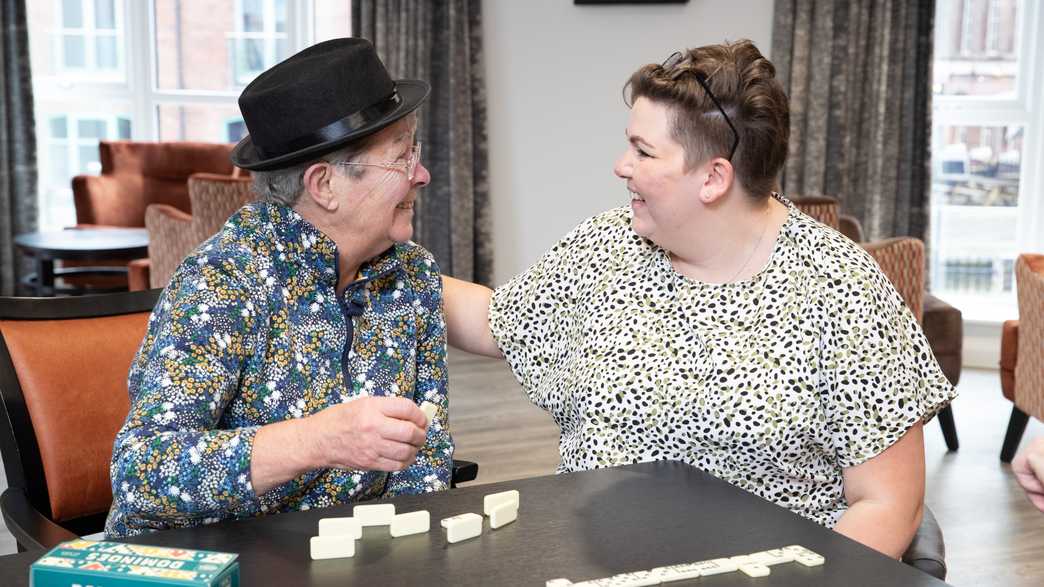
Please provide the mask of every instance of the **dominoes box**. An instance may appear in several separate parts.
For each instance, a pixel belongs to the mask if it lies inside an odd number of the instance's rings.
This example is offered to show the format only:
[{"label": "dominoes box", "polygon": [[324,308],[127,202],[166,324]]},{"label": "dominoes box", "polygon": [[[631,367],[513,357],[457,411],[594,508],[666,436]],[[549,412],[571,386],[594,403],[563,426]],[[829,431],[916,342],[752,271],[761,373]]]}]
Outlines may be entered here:
[{"label": "dominoes box", "polygon": [[169,586],[196,587],[239,587],[239,567],[236,554],[201,550],[194,550],[83,540],[74,540],[58,545],[30,566],[30,584],[34,587],[68,587],[75,584],[86,585],[103,585],[107,587]]}]

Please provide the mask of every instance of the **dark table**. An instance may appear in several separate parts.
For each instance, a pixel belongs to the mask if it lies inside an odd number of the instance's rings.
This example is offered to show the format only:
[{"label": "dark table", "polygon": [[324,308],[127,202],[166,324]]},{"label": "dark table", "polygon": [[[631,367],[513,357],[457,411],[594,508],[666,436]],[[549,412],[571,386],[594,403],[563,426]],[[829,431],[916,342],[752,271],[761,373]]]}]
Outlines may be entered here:
[{"label": "dark table", "polygon": [[[430,533],[392,539],[385,527],[365,528],[354,558],[312,561],[309,556],[309,538],[317,534],[317,521],[323,517],[351,515],[352,506],[341,506],[155,533],[128,540],[135,543],[238,552],[243,585],[375,585],[543,585],[547,579],[566,577],[574,582],[667,565],[743,554],[800,543],[827,558],[824,566],[808,568],[792,563],[773,566],[769,577],[752,578],[737,572],[667,584],[674,585],[782,587],[787,586],[937,586],[946,584],[762,499],[679,462],[660,462],[463,488],[422,496],[405,496],[390,500],[400,514],[425,508],[431,512],[432,526]],[[481,537],[449,545],[439,520],[462,512],[482,513],[484,494],[517,488],[521,495],[518,521],[495,531],[486,522]],[[0,585],[28,586],[28,567],[42,552],[0,557]]]},{"label": "dark table", "polygon": [[73,228],[64,230],[27,233],[16,236],[14,242],[26,254],[35,258],[36,273],[27,277],[26,283],[36,296],[49,296],[61,293],[86,293],[84,288],[55,288],[55,278],[67,275],[93,275],[126,274],[126,267],[74,267],[55,270],[54,260],[74,260],[103,261],[113,259],[133,259],[147,257],[148,237],[146,229],[142,228]]}]

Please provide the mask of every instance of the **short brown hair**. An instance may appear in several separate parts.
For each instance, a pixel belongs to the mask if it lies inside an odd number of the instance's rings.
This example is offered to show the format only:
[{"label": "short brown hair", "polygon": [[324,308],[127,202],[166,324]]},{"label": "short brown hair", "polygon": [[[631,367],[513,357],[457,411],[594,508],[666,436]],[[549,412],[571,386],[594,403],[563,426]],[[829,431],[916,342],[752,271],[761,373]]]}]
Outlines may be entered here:
[{"label": "short brown hair", "polygon": [[681,61],[668,71],[658,64],[649,64],[635,72],[624,87],[625,101],[629,107],[640,96],[667,106],[670,112],[671,135],[685,150],[687,167],[691,169],[714,156],[728,157],[734,141],[734,135],[716,105],[696,79],[696,74],[702,76],[736,128],[740,141],[731,161],[741,185],[754,197],[766,197],[773,191],[787,155],[789,135],[789,113],[788,100],[781,84],[775,77],[775,67],[749,40],[701,47],[683,52]]}]

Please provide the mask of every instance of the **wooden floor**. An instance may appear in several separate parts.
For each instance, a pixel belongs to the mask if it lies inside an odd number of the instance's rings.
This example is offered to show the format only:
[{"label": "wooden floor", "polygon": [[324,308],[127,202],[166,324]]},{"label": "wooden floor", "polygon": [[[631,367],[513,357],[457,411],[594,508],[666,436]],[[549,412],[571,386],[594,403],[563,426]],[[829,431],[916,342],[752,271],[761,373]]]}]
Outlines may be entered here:
[{"label": "wooden floor", "polygon": [[[932,422],[926,431],[927,501],[945,531],[950,584],[965,587],[1024,587],[1044,585],[1044,515],[1031,506],[1013,480],[1008,467],[999,462],[998,455],[1011,405],[1001,398],[996,371],[965,370],[959,387],[961,395],[953,404],[961,448],[957,453],[947,453],[938,425]],[[530,404],[504,363],[450,351],[451,421],[459,458],[480,462],[479,484],[554,473],[558,462],[557,427],[546,413]],[[8,533],[0,528],[0,553],[14,552],[14,542]],[[1044,434],[1044,424],[1031,420],[1024,439]]]}]

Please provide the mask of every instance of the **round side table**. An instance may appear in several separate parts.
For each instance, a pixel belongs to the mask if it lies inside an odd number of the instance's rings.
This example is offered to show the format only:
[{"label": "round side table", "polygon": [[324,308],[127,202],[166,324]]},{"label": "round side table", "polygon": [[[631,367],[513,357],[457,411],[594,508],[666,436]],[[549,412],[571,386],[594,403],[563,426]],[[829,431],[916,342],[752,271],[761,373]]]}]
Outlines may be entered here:
[{"label": "round side table", "polygon": [[93,288],[59,287],[55,286],[55,278],[67,275],[100,275],[127,274],[127,267],[91,266],[55,269],[54,260],[85,260],[132,259],[148,257],[148,234],[145,228],[107,228],[72,228],[64,230],[27,233],[16,236],[14,242],[26,255],[34,258],[37,272],[26,277],[22,283],[37,296],[52,296],[62,294],[106,293],[123,290],[127,288]]}]

